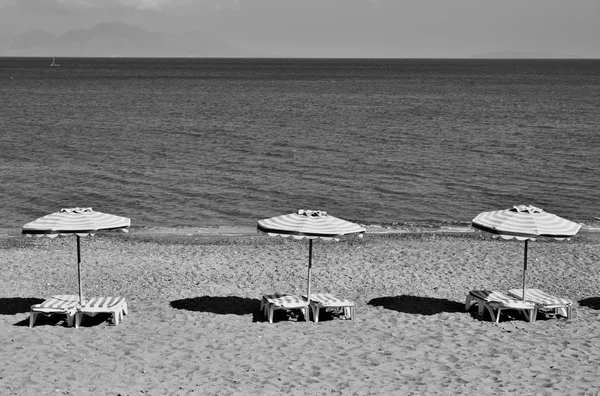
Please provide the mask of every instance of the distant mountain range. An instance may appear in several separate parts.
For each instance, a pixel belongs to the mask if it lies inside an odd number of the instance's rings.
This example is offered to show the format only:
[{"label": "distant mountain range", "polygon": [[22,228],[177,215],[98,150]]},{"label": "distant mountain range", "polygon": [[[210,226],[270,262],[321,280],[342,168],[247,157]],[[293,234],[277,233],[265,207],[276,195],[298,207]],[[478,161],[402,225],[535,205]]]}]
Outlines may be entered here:
[{"label": "distant mountain range", "polygon": [[35,30],[10,37],[0,37],[0,56],[97,57],[111,57],[115,56],[130,57],[243,57],[256,56],[241,48],[234,47],[200,32],[190,32],[177,36],[159,32],[153,32],[119,22],[99,23],[91,29],[75,29],[58,36],[41,30]]}]

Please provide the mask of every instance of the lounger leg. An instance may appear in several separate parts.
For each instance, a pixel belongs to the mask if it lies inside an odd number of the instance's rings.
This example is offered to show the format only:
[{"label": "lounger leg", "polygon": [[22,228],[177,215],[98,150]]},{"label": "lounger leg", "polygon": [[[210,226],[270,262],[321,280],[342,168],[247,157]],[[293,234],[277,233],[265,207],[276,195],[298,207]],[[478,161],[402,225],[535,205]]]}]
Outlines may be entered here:
[{"label": "lounger leg", "polygon": [[79,327],[81,324],[83,317],[84,314],[79,312],[75,314],[75,328],[79,328]]},{"label": "lounger leg", "polygon": [[472,298],[470,294],[468,294],[466,295],[465,310],[467,311],[469,310],[472,304]]},{"label": "lounger leg", "polygon": [[[485,306],[490,314],[491,320],[495,322],[498,322],[500,314],[499,316],[499,311],[498,314],[494,314],[493,308],[487,304],[485,304]],[[484,306],[480,301],[479,305],[481,310],[482,312],[484,307]],[[481,316],[483,315],[483,311],[481,314]]]},{"label": "lounger leg", "polygon": [[319,318],[320,308],[319,306],[314,305],[310,308],[312,308],[313,315],[313,319],[315,323],[317,323],[319,322]]},{"label": "lounger leg", "polygon": [[302,312],[304,316],[305,321],[308,322],[309,320],[309,309],[308,307],[300,310],[302,311]]},{"label": "lounger leg", "polygon": [[73,327],[74,323],[75,317],[76,314],[70,313],[68,313],[66,314],[67,318],[67,326],[69,327]]},{"label": "lounger leg", "polygon": [[273,317],[274,309],[271,307],[267,306],[268,315],[268,321],[269,323],[273,323]]},{"label": "lounger leg", "polygon": [[126,302],[123,302],[122,311],[123,315],[128,315],[128,307]]},{"label": "lounger leg", "polygon": [[[483,302],[481,301],[477,301],[478,308],[478,312],[479,316],[483,316],[483,314],[485,306]],[[488,308],[489,310],[489,307]],[[492,316],[493,318],[493,315]]]},{"label": "lounger leg", "polygon": [[353,318],[350,316],[352,315],[351,312],[352,307],[343,307],[344,316],[348,319],[349,317],[349,319]]},{"label": "lounger leg", "polygon": [[34,326],[35,322],[36,322],[38,313],[32,311],[30,314],[30,321],[29,326],[30,328]]}]

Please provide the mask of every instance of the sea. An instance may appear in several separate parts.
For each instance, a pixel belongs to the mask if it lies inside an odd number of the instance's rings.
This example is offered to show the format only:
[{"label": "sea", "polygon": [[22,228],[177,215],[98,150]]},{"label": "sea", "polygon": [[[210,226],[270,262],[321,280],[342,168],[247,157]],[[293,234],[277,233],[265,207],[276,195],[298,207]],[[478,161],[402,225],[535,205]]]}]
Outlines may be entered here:
[{"label": "sea", "polygon": [[131,218],[132,228],[179,229],[202,227],[255,227],[257,220],[305,209],[323,210],[331,215],[368,226],[397,229],[466,229],[477,213],[530,204],[589,227],[600,227],[600,59],[324,59],[56,58],[57,66],[50,67],[51,58],[0,57],[0,228],[4,233],[19,232],[22,225],[61,208],[83,207]]}]

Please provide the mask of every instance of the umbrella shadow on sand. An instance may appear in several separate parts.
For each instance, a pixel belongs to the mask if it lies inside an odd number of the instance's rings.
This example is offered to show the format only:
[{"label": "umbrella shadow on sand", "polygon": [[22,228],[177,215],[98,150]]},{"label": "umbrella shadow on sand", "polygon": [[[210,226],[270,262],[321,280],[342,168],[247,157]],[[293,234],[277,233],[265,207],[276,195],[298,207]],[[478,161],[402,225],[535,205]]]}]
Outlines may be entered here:
[{"label": "umbrella shadow on sand", "polygon": [[31,305],[40,304],[45,300],[38,298],[32,298],[12,297],[10,298],[0,298],[0,315],[15,315],[21,313],[28,313],[31,309]]},{"label": "umbrella shadow on sand", "polygon": [[443,299],[427,297],[404,295],[393,296],[374,298],[367,303],[373,306],[410,314],[433,315],[445,312],[452,313],[461,312],[465,312],[465,307],[464,303]]},{"label": "umbrella shadow on sand", "polygon": [[234,296],[219,297],[207,296],[202,296],[198,297],[170,301],[170,305],[172,308],[192,311],[213,313],[223,315],[242,315],[253,314],[253,321],[262,321],[262,316],[260,308],[260,300],[253,298],[245,298]]},{"label": "umbrella shadow on sand", "polygon": [[[43,303],[44,299],[36,298],[10,297],[12,298],[0,298],[0,315],[15,315],[23,313],[29,313],[31,310],[31,305]],[[40,315],[37,325],[56,325],[64,319],[61,315],[55,315],[51,317],[44,315]],[[14,326],[20,326],[25,327],[29,326],[29,317],[28,317],[14,324]]]},{"label": "umbrella shadow on sand", "polygon": [[590,297],[578,301],[579,305],[582,306],[590,308],[596,310],[600,310],[600,297]]}]

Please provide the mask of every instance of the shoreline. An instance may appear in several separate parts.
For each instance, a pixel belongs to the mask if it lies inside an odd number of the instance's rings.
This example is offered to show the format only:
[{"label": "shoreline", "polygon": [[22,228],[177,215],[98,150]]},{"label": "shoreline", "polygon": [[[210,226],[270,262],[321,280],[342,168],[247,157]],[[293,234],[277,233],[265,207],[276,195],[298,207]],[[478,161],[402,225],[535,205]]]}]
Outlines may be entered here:
[{"label": "shoreline", "polygon": [[[155,236],[167,237],[171,236],[176,238],[187,237],[219,238],[224,237],[246,237],[263,234],[254,227],[232,226],[200,227],[157,227],[153,226],[145,227],[140,227],[132,226],[126,235]],[[477,234],[486,234],[470,227],[450,226],[441,226],[437,227],[431,226],[398,226],[360,225],[366,228],[365,237],[371,235],[404,234],[468,234],[472,233]],[[580,231],[573,238],[582,235],[600,235],[600,225],[582,225]],[[19,228],[4,229],[0,228],[0,239],[6,238],[23,237]],[[543,237],[539,239],[547,239]]]}]

